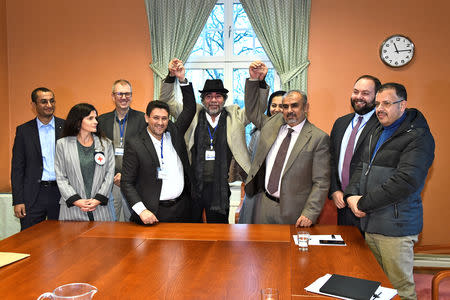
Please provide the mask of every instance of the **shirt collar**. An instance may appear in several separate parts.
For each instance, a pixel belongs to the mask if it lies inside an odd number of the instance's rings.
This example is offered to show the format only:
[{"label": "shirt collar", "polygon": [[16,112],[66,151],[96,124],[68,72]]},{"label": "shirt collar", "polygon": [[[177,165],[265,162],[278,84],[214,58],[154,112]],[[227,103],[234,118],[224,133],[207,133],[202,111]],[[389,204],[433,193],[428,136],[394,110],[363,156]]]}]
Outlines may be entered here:
[{"label": "shirt collar", "polygon": [[369,112],[363,115],[361,115],[355,112],[355,116],[354,116],[353,120],[357,120],[359,117],[363,117],[363,122],[365,122],[369,120],[371,118],[375,111],[375,109],[374,109]]},{"label": "shirt collar", "polygon": [[221,113],[220,113],[215,117],[215,121],[212,121],[212,120],[211,116],[207,113],[205,114],[208,122],[212,127],[213,128],[215,128],[218,124],[220,117]]},{"label": "shirt collar", "polygon": [[54,129],[55,127],[55,119],[53,115],[51,121],[47,124],[43,124],[37,116],[36,118],[38,129],[39,129],[44,126],[49,126]]},{"label": "shirt collar", "polygon": [[300,132],[306,121],[306,117],[302,122],[297,125],[293,127],[292,127],[287,124],[285,124],[285,128],[286,130],[290,128],[294,130],[294,132],[299,133],[300,133]]}]

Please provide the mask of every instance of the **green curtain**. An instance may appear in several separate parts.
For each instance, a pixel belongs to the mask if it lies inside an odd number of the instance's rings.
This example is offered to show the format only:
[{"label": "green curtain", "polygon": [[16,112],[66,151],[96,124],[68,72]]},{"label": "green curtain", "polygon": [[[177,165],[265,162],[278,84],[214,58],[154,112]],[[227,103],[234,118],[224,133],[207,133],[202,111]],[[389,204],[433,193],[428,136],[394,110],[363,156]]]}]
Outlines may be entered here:
[{"label": "green curtain", "polygon": [[150,66],[154,73],[154,98],[158,99],[160,90],[161,80],[167,76],[167,67],[170,60],[176,57],[186,62],[217,0],[145,0],[148,19],[151,43],[152,59]]},{"label": "green curtain", "polygon": [[247,14],[255,32],[269,58],[280,76],[283,90],[299,89],[306,92],[307,88],[307,68],[309,64],[308,57],[308,43],[310,12],[311,4],[310,0],[241,0],[243,7]]}]

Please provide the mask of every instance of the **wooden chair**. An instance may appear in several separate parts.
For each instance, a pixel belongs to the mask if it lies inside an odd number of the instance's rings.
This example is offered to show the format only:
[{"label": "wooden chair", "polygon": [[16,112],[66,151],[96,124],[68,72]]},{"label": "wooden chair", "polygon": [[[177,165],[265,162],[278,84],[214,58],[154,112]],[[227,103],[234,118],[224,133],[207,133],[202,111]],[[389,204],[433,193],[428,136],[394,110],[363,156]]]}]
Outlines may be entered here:
[{"label": "wooden chair", "polygon": [[445,278],[449,278],[450,276],[450,270],[444,270],[435,274],[432,279],[432,300],[439,300],[439,285],[441,281]]}]

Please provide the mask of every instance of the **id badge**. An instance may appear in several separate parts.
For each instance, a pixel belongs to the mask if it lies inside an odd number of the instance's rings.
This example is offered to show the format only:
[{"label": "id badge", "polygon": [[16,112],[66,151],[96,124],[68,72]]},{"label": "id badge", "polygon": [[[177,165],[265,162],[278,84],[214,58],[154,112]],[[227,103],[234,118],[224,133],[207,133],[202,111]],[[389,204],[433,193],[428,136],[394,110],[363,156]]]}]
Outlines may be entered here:
[{"label": "id badge", "polygon": [[167,179],[168,179],[168,175],[167,170],[163,169],[165,168],[159,168],[158,166],[157,171],[157,178],[162,180]]},{"label": "id badge", "polygon": [[124,148],[118,147],[119,148],[115,148],[115,156],[123,156],[124,152]]},{"label": "id badge", "polygon": [[215,151],[213,150],[206,150],[205,153],[205,160],[208,161],[215,160]]}]

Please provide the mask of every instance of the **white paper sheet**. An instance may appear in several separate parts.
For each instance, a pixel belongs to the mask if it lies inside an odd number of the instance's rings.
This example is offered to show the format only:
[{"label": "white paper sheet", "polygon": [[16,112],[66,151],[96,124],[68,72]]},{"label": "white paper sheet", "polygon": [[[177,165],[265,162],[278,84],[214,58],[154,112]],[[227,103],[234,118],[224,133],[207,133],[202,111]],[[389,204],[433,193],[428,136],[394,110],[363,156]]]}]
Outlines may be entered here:
[{"label": "white paper sheet", "polygon": [[[320,244],[320,240],[330,240],[343,241],[343,237],[342,239],[341,235],[334,235],[334,239],[332,236],[333,235],[310,235],[309,245],[312,246],[346,246],[346,244]],[[296,245],[298,245],[297,235],[293,235],[293,238]]]}]

